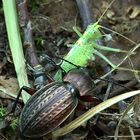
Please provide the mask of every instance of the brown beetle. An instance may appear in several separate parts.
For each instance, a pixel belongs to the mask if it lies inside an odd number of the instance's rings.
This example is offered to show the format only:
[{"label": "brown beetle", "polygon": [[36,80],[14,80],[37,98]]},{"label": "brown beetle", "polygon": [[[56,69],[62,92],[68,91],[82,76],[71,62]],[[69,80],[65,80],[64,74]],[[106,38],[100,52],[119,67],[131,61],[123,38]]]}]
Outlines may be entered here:
[{"label": "brown beetle", "polygon": [[73,69],[63,78],[64,82],[54,82],[47,85],[42,88],[35,93],[28,101],[24,107],[22,112],[20,116],[19,123],[20,130],[23,135],[27,137],[39,137],[44,135],[50,132],[61,124],[73,111],[76,107],[78,103],[78,96],[82,96],[89,92],[92,88],[92,82],[90,76],[86,73],[84,69]]}]

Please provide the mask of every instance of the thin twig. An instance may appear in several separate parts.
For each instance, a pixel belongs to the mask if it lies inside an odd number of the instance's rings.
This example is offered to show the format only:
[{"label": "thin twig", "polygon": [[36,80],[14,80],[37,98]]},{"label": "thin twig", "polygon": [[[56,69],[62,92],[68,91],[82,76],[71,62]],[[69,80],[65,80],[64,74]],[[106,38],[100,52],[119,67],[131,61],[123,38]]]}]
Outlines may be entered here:
[{"label": "thin twig", "polygon": [[20,0],[20,2],[18,6],[20,15],[20,25],[22,28],[24,32],[24,46],[26,49],[28,60],[28,61],[32,67],[33,67],[34,71],[33,75],[35,80],[34,85],[36,88],[40,88],[42,86],[46,84],[47,79],[43,68],[41,64],[40,64],[36,53],[34,40],[33,37],[31,22],[31,19],[30,21],[27,5],[27,0]]}]

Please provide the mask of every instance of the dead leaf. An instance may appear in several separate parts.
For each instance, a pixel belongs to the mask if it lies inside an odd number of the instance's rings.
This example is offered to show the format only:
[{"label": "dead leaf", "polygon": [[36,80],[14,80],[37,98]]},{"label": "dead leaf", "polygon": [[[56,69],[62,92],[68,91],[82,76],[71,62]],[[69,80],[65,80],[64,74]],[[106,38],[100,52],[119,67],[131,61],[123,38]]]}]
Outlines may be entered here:
[{"label": "dead leaf", "polygon": [[132,5],[128,7],[127,10],[127,14],[129,14],[129,18],[132,19],[136,18],[140,13],[140,6],[136,5]]},{"label": "dead leaf", "polygon": [[[13,77],[0,76],[0,86],[2,87],[8,91],[10,91],[12,93],[17,93],[17,92],[19,88],[17,79]],[[1,92],[1,91],[0,90],[0,92]]]}]

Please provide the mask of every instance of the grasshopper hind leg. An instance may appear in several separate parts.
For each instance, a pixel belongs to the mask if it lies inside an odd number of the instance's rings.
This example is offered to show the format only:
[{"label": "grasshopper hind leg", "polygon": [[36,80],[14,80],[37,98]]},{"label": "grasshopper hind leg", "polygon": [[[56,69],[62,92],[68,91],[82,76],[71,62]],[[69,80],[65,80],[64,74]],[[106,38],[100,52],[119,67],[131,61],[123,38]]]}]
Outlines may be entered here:
[{"label": "grasshopper hind leg", "polygon": [[98,55],[98,56],[108,63],[111,67],[115,69],[116,67],[116,65],[112,63],[109,59],[98,51],[96,50],[94,50],[94,54]]}]

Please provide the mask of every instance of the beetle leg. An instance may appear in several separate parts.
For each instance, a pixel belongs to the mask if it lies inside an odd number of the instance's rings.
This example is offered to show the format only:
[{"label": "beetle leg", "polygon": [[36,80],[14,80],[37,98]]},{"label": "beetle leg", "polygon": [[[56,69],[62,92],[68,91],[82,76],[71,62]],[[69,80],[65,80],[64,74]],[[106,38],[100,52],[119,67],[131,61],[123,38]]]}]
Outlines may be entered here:
[{"label": "beetle leg", "polygon": [[76,106],[76,110],[81,111],[86,111],[89,110],[85,107],[86,106],[81,103],[78,103],[77,108]]},{"label": "beetle leg", "polygon": [[15,111],[15,110],[20,96],[22,92],[22,90],[23,90],[30,94],[31,95],[32,95],[37,91],[29,87],[25,86],[23,86],[19,91],[16,99],[14,103],[11,111],[9,112],[12,113]]},{"label": "beetle leg", "polygon": [[80,96],[79,99],[79,100],[87,102],[101,102],[98,98],[94,97],[93,97],[90,95],[82,95],[84,96]]},{"label": "beetle leg", "polygon": [[16,107],[19,100],[20,94],[21,96],[22,90],[23,90],[30,94],[31,95],[37,91],[33,89],[26,86],[23,86],[19,91],[16,99],[12,107],[11,111],[4,115],[5,116],[0,117],[0,118],[4,118],[10,114],[11,113],[15,112]]},{"label": "beetle leg", "polygon": [[78,99],[81,101],[87,102],[89,104],[85,105],[83,104],[85,103],[79,102],[76,108],[77,110],[82,111],[87,111],[90,107],[91,109],[91,105],[92,107],[94,103],[94,105],[97,104],[101,103],[101,99],[100,101],[98,98],[90,96],[91,95],[83,95],[85,96],[80,96]]}]

